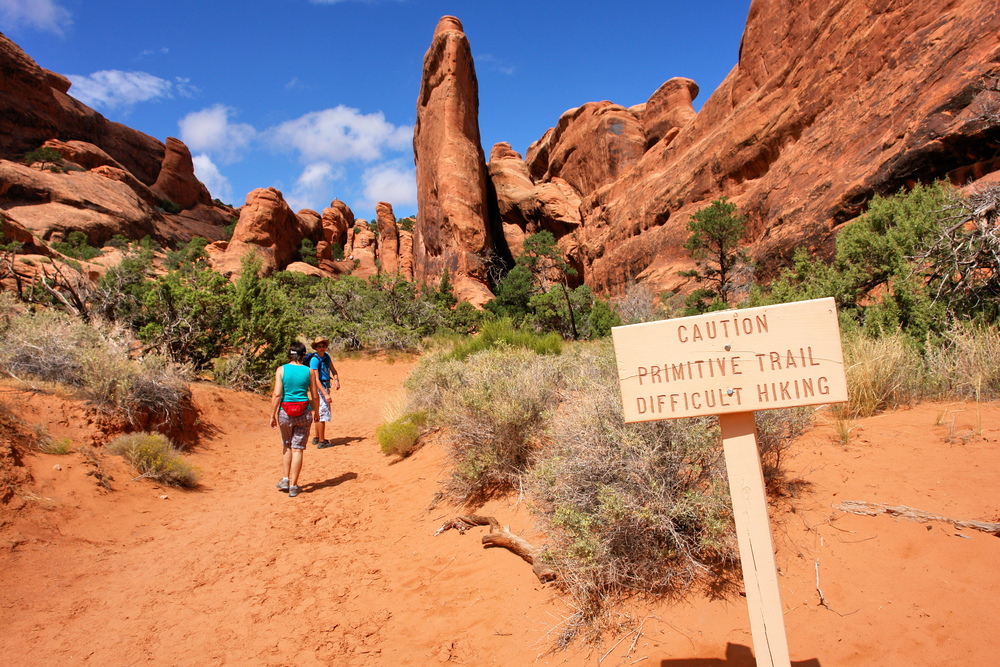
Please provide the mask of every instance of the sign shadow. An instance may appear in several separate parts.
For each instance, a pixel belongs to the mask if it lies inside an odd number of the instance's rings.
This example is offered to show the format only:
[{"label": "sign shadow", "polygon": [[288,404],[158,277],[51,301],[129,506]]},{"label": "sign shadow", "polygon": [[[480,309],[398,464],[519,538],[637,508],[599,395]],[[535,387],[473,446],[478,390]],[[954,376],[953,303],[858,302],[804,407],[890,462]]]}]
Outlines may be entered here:
[{"label": "sign shadow", "polygon": [[[660,667],[756,667],[757,663],[750,647],[738,644],[727,643],[725,660],[713,658],[669,659],[661,660]],[[814,658],[801,661],[792,661],[791,666],[796,667],[821,667],[819,660]]]}]

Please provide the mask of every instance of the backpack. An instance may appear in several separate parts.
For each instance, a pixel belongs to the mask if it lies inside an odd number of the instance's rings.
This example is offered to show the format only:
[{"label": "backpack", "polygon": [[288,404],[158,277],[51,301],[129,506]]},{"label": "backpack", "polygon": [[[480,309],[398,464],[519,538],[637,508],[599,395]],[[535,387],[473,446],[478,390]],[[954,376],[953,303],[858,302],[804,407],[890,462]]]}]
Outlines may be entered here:
[{"label": "backpack", "polygon": [[303,364],[308,367],[311,367],[311,361],[314,357],[320,359],[320,378],[322,379],[324,367],[326,370],[327,378],[326,382],[329,382],[330,378],[330,368],[332,364],[332,359],[329,363],[325,363],[321,356],[316,352],[309,352],[303,359]]}]

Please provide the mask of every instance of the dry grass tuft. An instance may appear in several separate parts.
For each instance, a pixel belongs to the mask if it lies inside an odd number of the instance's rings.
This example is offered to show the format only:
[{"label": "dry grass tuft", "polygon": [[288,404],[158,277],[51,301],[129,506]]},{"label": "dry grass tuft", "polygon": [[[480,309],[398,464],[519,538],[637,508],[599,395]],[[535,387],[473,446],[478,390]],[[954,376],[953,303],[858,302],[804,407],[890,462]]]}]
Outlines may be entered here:
[{"label": "dry grass tuft", "polygon": [[844,340],[844,351],[849,400],[846,406],[838,408],[838,412],[847,417],[857,418],[870,416],[878,412],[908,404],[919,395],[923,379],[923,364],[919,353],[902,334],[887,334],[875,339],[859,335]]},{"label": "dry grass tuft", "polygon": [[165,484],[182,487],[193,487],[197,485],[200,471],[197,467],[186,461],[165,436],[157,433],[138,432],[118,436],[109,443],[107,447],[110,453],[123,456],[126,460],[141,477],[147,477]]}]

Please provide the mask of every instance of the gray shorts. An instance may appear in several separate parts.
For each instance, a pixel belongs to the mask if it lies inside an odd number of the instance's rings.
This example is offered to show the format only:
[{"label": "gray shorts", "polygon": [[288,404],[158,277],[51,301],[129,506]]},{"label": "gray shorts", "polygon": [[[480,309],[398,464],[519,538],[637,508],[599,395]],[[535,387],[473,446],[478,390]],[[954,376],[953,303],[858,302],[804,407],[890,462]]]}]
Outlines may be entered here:
[{"label": "gray shorts", "polygon": [[[330,404],[326,402],[320,393],[319,400],[319,422],[331,422],[331,413]],[[328,386],[327,389],[329,391]]]},{"label": "gray shorts", "polygon": [[306,445],[313,420],[311,406],[301,415],[297,417],[291,417],[286,414],[283,408],[279,408],[278,415],[278,425],[282,440],[283,448],[299,449],[303,450],[306,449]]}]

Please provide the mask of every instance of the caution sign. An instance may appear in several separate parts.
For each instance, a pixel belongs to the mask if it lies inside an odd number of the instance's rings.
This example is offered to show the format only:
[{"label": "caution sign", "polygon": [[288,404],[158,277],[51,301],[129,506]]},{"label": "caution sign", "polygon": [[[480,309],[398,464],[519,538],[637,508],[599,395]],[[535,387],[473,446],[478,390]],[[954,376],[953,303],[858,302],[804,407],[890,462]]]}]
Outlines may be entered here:
[{"label": "caution sign", "polygon": [[720,311],[704,315],[612,328],[626,423],[842,402],[847,401],[847,389],[835,302],[829,298],[740,310]]}]

